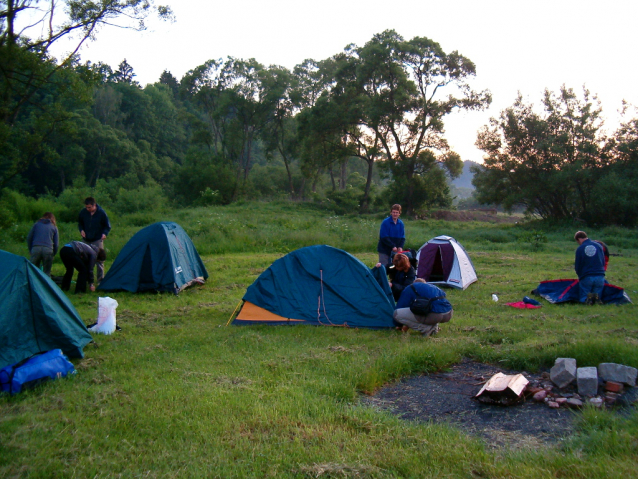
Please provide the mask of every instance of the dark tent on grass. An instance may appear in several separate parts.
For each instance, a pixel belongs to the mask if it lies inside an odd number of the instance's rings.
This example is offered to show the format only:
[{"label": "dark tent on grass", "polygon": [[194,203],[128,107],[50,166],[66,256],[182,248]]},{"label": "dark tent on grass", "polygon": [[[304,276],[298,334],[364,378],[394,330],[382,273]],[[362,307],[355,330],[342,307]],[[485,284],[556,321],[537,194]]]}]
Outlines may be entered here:
[{"label": "dark tent on grass", "polygon": [[52,280],[25,258],[0,250],[0,368],[14,364],[35,354],[59,348],[69,357],[83,357],[83,347],[93,339],[76,310],[67,297]]},{"label": "dark tent on grass", "polygon": [[[566,302],[579,302],[579,281],[576,279],[561,279],[557,280],[550,280],[541,282],[537,288],[531,293],[539,295],[551,303],[555,304]],[[601,299],[604,304],[620,304],[631,303],[630,299],[623,288],[606,283],[604,287]]]},{"label": "dark tent on grass", "polygon": [[345,251],[325,245],[318,245],[298,249],[275,261],[246,291],[241,309],[233,321],[234,325],[259,324],[305,324],[379,329],[393,327],[394,302],[388,283],[384,267],[370,269],[359,260]]},{"label": "dark tent on grass", "polygon": [[420,248],[417,253],[418,264],[417,277],[425,279],[428,283],[449,286],[465,290],[471,284],[477,280],[476,272],[467,252],[460,243],[450,236],[441,235],[431,239]]},{"label": "dark tent on grass", "polygon": [[173,222],[158,222],[144,228],[134,235],[124,246],[106,275],[98,287],[101,291],[113,291],[124,290],[132,292],[155,291],[170,291],[176,294],[193,283],[201,283],[209,276],[191,240],[182,227]]}]

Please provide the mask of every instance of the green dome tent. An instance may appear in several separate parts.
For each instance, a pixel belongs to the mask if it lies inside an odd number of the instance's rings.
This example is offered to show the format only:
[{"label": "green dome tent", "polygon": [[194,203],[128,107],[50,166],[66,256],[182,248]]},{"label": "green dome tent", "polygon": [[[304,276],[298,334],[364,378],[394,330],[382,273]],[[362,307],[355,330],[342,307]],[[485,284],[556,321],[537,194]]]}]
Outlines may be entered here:
[{"label": "green dome tent", "polygon": [[209,276],[191,240],[181,226],[173,222],[158,222],[144,228],[136,233],[126,244],[119,253],[110,269],[97,288],[103,291],[115,291],[124,290],[132,292],[155,291],[170,291],[177,294],[183,289],[196,282],[202,282]]},{"label": "green dome tent", "polygon": [[69,357],[83,357],[83,347],[90,342],[92,338],[85,325],[74,307],[66,296],[52,280],[25,258],[0,250],[0,347],[0,368],[19,362],[35,354],[59,348]]},{"label": "green dome tent", "polygon": [[393,327],[394,302],[383,267],[370,269],[359,260],[345,251],[325,245],[318,245],[298,249],[275,261],[247,290],[243,298],[244,302],[241,309],[233,321],[234,325],[259,324],[306,324],[378,329]]}]

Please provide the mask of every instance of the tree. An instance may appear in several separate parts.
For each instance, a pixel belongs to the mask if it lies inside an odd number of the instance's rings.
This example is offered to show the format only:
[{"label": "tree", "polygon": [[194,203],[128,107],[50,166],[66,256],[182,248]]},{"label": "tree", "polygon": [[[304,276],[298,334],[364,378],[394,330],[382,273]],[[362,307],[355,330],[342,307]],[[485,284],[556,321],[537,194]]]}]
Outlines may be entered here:
[{"label": "tree", "polygon": [[593,187],[609,160],[607,139],[602,130],[601,108],[595,96],[591,97],[588,91],[584,89],[582,101],[572,90],[562,86],[558,95],[546,90],[542,102],[544,113],[536,113],[532,105],[524,102],[520,94],[512,107],[503,110],[499,118],[492,118],[489,125],[479,131],[476,144],[487,154],[482,168],[474,168],[475,176],[473,182],[477,189],[477,198],[482,203],[501,204],[509,211],[516,205],[523,205],[527,212],[554,219],[582,218],[591,206]]},{"label": "tree", "polygon": [[117,70],[113,73],[112,80],[118,83],[123,83],[131,85],[139,86],[139,83],[133,79],[136,75],[133,70],[133,67],[124,59],[119,65]]},{"label": "tree", "polygon": [[[76,65],[76,55],[87,40],[93,39],[101,27],[114,24],[126,28],[141,30],[145,28],[144,21],[153,11],[163,18],[169,18],[173,15],[168,7],[154,5],[153,0],[64,0],[64,7],[55,0],[0,0],[0,152],[0,187],[5,185],[22,172],[26,170],[44,147],[46,139],[54,128],[70,118],[69,112],[63,111],[55,100],[42,102],[43,91],[55,91],[56,96],[71,95],[77,84],[67,81],[69,75],[63,71],[73,71]],[[75,39],[70,52],[59,61],[51,57],[49,51],[53,44],[66,37]],[[25,110],[40,110],[37,115],[29,120]]]},{"label": "tree", "polygon": [[[447,193],[435,185],[441,179],[438,164],[442,164],[453,178],[462,172],[462,163],[457,155],[451,152],[444,136],[444,117],[457,109],[478,110],[487,107],[492,100],[489,91],[474,92],[467,81],[475,75],[475,65],[456,51],[446,55],[437,42],[420,36],[407,41],[391,29],[375,36],[362,47],[349,46],[343,55],[337,57],[336,84],[331,94],[336,99],[340,98],[344,109],[349,139],[362,159],[371,165],[383,157],[392,176],[395,193],[399,195],[392,201],[402,201],[407,213],[424,204],[440,203],[439,195]],[[449,92],[447,98],[441,95],[446,88]]]}]

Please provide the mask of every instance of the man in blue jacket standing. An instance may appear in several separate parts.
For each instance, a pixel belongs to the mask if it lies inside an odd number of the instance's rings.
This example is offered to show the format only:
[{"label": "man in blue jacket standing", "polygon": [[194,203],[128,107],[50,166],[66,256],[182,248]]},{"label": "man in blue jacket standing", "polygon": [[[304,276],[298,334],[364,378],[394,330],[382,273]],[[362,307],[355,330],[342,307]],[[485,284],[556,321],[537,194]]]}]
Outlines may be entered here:
[{"label": "man in blue jacket standing", "polygon": [[579,246],[576,251],[575,258],[575,270],[579,279],[579,299],[581,303],[590,304],[602,303],[601,298],[605,280],[605,258],[602,246],[598,243],[589,239],[586,233],[582,231],[578,231],[574,237]]},{"label": "man in blue jacket standing", "polygon": [[402,252],[405,241],[405,231],[403,222],[399,218],[401,211],[401,206],[398,204],[394,204],[391,209],[391,216],[385,219],[382,223],[380,229],[379,240],[377,248],[379,255],[379,263],[386,267],[389,265],[391,252]]},{"label": "man in blue jacket standing", "polygon": [[78,219],[78,227],[84,242],[88,244],[96,246],[100,250],[104,252],[101,256],[101,260],[96,262],[97,268],[97,278],[96,278],[98,285],[104,276],[104,265],[105,252],[103,242],[111,230],[111,226],[107,215],[103,209],[98,205],[93,197],[87,197],[85,200],[85,208],[80,211]]}]

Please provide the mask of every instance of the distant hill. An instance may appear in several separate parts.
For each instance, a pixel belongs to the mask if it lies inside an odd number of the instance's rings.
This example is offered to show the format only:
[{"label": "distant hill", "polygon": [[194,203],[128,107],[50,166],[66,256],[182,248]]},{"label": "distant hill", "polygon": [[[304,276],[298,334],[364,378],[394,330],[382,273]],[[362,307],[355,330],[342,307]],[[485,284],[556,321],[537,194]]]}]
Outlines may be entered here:
[{"label": "distant hill", "polygon": [[473,177],[473,175],[470,170],[470,167],[474,165],[478,165],[477,163],[469,160],[464,161],[463,172],[459,177],[450,182],[455,186],[461,188],[466,188],[475,189],[471,182]]}]

